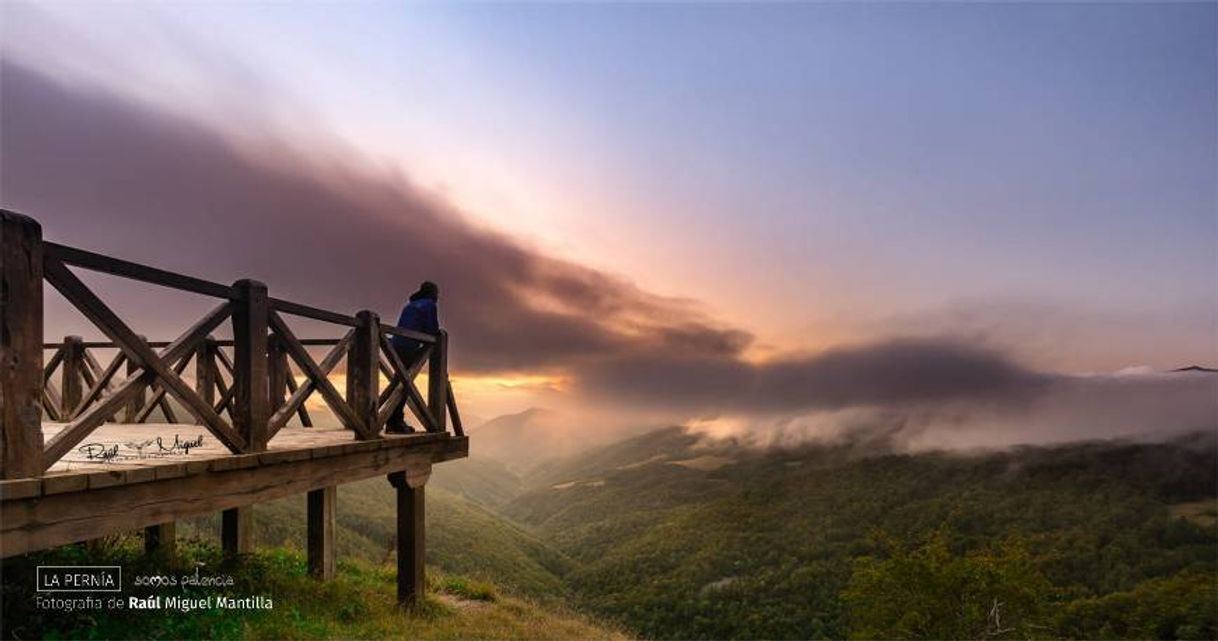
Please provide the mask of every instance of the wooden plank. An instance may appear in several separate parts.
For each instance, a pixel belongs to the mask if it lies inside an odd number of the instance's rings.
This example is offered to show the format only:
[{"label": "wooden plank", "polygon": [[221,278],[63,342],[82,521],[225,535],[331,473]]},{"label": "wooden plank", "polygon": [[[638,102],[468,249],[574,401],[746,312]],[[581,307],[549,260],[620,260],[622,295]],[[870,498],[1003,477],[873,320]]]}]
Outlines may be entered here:
[{"label": "wooden plank", "polygon": [[43,466],[43,437],[41,426],[43,395],[43,306],[44,246],[40,224],[30,218],[7,210],[0,210],[0,337],[0,406],[0,478],[11,479],[34,476],[41,473]]},{"label": "wooden plank", "polygon": [[[287,423],[296,408],[303,408],[305,400],[316,388],[312,378],[307,377],[305,381],[295,390],[282,407],[273,414],[269,422],[272,436]],[[355,331],[354,329],[347,332],[345,336],[340,340],[318,366],[318,370],[326,377],[344,356]]]},{"label": "wooden plank", "polygon": [[42,489],[42,480],[38,478],[23,478],[21,479],[16,479],[0,481],[0,501],[9,501],[40,496]]},{"label": "wooden plank", "polygon": [[44,495],[49,495],[70,492],[78,492],[86,489],[88,485],[88,475],[64,473],[64,474],[51,475],[43,477],[43,491]]},{"label": "wooden plank", "polygon": [[289,353],[305,373],[331,409],[346,428],[359,433],[363,428],[362,424],[327,378],[326,373],[322,371],[295,337],[277,312],[271,312],[270,323],[276,334],[282,338]]},{"label": "wooden plank", "polygon": [[[43,464],[47,468],[75,446],[95,428],[120,409],[127,405],[135,395],[141,394],[154,377],[153,373],[140,366],[116,391],[99,403],[95,405],[58,433],[47,443]],[[197,341],[202,339],[228,316],[229,306],[226,302],[213,310],[158,354],[152,354],[153,360],[171,362],[186,356]],[[143,346],[147,344],[138,338]]]},{"label": "wooden plank", "polygon": [[193,292],[204,295],[227,299],[233,296],[231,288],[220,284],[91,252],[54,243],[45,243],[47,256],[69,265],[175,289]]},{"label": "wooden plank", "polygon": [[454,433],[457,436],[464,436],[464,430],[455,398],[452,388],[451,381],[448,382],[447,401],[448,407],[451,417]]},{"label": "wooden plank", "polygon": [[308,571],[313,577],[325,581],[333,580],[336,574],[336,516],[337,486],[332,485],[307,492],[307,533]]},{"label": "wooden plank", "polygon": [[[206,427],[233,451],[241,451],[246,445],[244,437],[235,431],[176,374],[172,372],[150,347],[138,338],[132,330],[69,270],[59,261],[44,261],[44,272],[47,279],[66,298],[117,345],[127,356],[155,374],[161,384],[179,401]],[[226,303],[217,308],[225,310],[226,316],[230,304]]]},{"label": "wooden plank", "polygon": [[256,452],[265,450],[269,438],[268,421],[271,415],[268,388],[267,347],[270,306],[265,283],[243,278],[232,285],[235,295],[232,322],[234,341],[234,365],[232,386],[235,390],[231,412],[234,428],[247,441],[243,451]]}]

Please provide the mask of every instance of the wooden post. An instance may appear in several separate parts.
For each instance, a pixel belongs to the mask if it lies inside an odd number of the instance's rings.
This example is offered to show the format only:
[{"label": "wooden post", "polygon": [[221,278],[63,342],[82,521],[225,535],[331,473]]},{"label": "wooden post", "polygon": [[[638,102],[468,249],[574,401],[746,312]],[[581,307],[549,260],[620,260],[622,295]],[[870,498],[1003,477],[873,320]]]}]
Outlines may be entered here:
[{"label": "wooden post", "polygon": [[234,403],[232,415],[234,427],[247,441],[247,452],[265,452],[270,417],[267,360],[267,338],[269,311],[269,302],[266,285],[258,281],[244,279],[233,283],[236,294],[232,319],[234,340]]},{"label": "wooden post", "polygon": [[379,431],[378,427],[379,367],[379,352],[380,340],[379,317],[375,312],[364,310],[357,313],[356,317],[359,324],[355,329],[347,359],[347,402],[363,427],[363,432],[356,435],[358,439],[374,439]]},{"label": "wooden post", "polygon": [[216,370],[215,359],[216,343],[213,337],[209,336],[198,344],[195,355],[195,369],[196,391],[207,404],[214,407],[216,386],[215,379]]},{"label": "wooden post", "polygon": [[176,546],[176,521],[169,521],[158,525],[147,526],[144,530],[145,553],[149,555],[160,553],[173,556]]},{"label": "wooden post", "polygon": [[430,474],[430,465],[421,468],[392,473],[387,477],[396,490],[397,516],[397,596],[400,605],[414,605],[421,602],[425,586],[425,484]]},{"label": "wooden post", "polygon": [[277,336],[272,335],[268,339],[268,364],[270,411],[272,415],[285,403],[288,392],[288,378],[291,374],[289,367],[287,351]]},{"label": "wooden post", "polygon": [[308,570],[310,575],[324,581],[334,580],[336,572],[336,555],[335,551],[336,529],[336,508],[337,486],[327,486],[307,493],[307,528]]},{"label": "wooden post", "polygon": [[436,341],[431,352],[429,364],[428,383],[429,390],[428,399],[428,408],[435,420],[436,429],[441,432],[447,431],[447,401],[448,385],[447,362],[447,350],[448,336],[446,330],[441,329],[436,337]]},{"label": "wooden post", "polygon": [[62,413],[65,419],[69,421],[76,416],[83,396],[83,386],[84,378],[82,369],[85,365],[83,339],[79,336],[66,336],[62,345],[63,358],[61,368],[61,383]]},{"label": "wooden post", "polygon": [[[127,404],[125,409],[123,423],[136,423],[146,403],[147,387],[141,389],[138,393],[133,395],[131,399]],[[128,359],[126,367],[126,371],[128,379],[141,369],[133,360]],[[136,337],[143,343],[147,343],[147,338],[143,334]]]},{"label": "wooden post", "polygon": [[[270,415],[267,364],[267,337],[269,317],[269,301],[266,285],[258,281],[243,279],[234,283],[236,297],[233,303],[234,368],[233,375],[234,401],[231,413],[235,429],[247,440],[246,452],[260,452],[266,449],[268,421]],[[243,506],[222,511],[222,545],[226,553],[232,555],[249,553],[253,551],[252,506]]]},{"label": "wooden post", "polygon": [[231,556],[242,554],[247,554],[253,551],[252,512],[254,506],[242,506],[222,511],[221,536],[224,553]]},{"label": "wooden post", "polygon": [[0,210],[0,340],[0,420],[0,477],[8,479],[37,476],[43,473],[43,437],[41,427],[41,402],[43,386],[43,250],[40,224],[30,218],[5,210]]}]

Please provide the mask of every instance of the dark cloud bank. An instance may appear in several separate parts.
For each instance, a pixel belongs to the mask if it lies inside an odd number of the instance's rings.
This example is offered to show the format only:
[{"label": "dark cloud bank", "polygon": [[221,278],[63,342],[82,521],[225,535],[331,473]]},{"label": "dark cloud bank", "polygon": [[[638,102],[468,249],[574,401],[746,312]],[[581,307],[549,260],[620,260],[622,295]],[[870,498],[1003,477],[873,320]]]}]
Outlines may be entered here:
[{"label": "dark cloud bank", "polygon": [[[69,88],[31,70],[5,62],[0,77],[0,139],[3,155],[0,178],[3,205],[39,218],[49,239],[224,282],[251,275],[267,282],[273,295],[338,310],[376,309],[391,322],[404,295],[422,278],[437,280],[444,289],[444,320],[454,337],[454,367],[465,372],[552,371],[568,374],[581,397],[680,416],[728,414],[789,417],[854,408],[877,408],[903,416],[945,416],[938,408],[996,411],[1011,417],[1050,405],[1062,430],[1078,422],[1110,421],[1101,431],[1213,430],[1218,420],[1218,378],[1203,375],[1114,379],[1077,379],[1028,371],[1002,354],[951,338],[901,339],[755,365],[741,358],[753,336],[704,316],[693,302],[660,297],[613,276],[539,254],[507,238],[470,225],[443,200],[396,177],[379,177],[356,158],[316,157],[287,145],[251,151],[211,128],[93,89]],[[150,290],[118,289],[115,294],[134,318],[156,319],[138,329],[152,335],[171,335],[191,321],[197,307],[160,302]],[[1029,440],[1045,436],[1028,430]]]}]

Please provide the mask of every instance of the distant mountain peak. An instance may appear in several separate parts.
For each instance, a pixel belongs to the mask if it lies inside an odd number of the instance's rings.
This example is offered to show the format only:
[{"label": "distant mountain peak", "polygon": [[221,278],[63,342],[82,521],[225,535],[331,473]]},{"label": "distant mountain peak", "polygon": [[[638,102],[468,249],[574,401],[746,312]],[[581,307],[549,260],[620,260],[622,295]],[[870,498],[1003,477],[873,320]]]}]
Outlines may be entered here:
[{"label": "distant mountain peak", "polygon": [[1196,365],[1185,366],[1171,371],[1178,372],[1190,372],[1213,373],[1218,373],[1218,369],[1217,369]]}]

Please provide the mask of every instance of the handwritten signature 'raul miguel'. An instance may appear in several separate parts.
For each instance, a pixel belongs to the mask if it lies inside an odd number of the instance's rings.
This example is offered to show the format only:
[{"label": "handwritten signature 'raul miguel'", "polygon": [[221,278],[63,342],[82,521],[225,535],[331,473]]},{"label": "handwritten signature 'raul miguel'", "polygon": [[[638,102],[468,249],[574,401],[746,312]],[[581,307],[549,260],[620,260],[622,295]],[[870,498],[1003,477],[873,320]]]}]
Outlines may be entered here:
[{"label": "handwritten signature 'raul miguel'", "polygon": [[[137,458],[177,455],[189,455],[191,450],[202,446],[204,439],[203,434],[199,434],[196,438],[185,440],[175,433],[173,443],[167,443],[163,436],[148,440],[109,445],[102,443],[90,443],[78,447],[78,451],[85,455],[89,460],[111,461],[116,459]],[[124,446],[127,452],[134,452],[134,454],[123,452]]]}]

